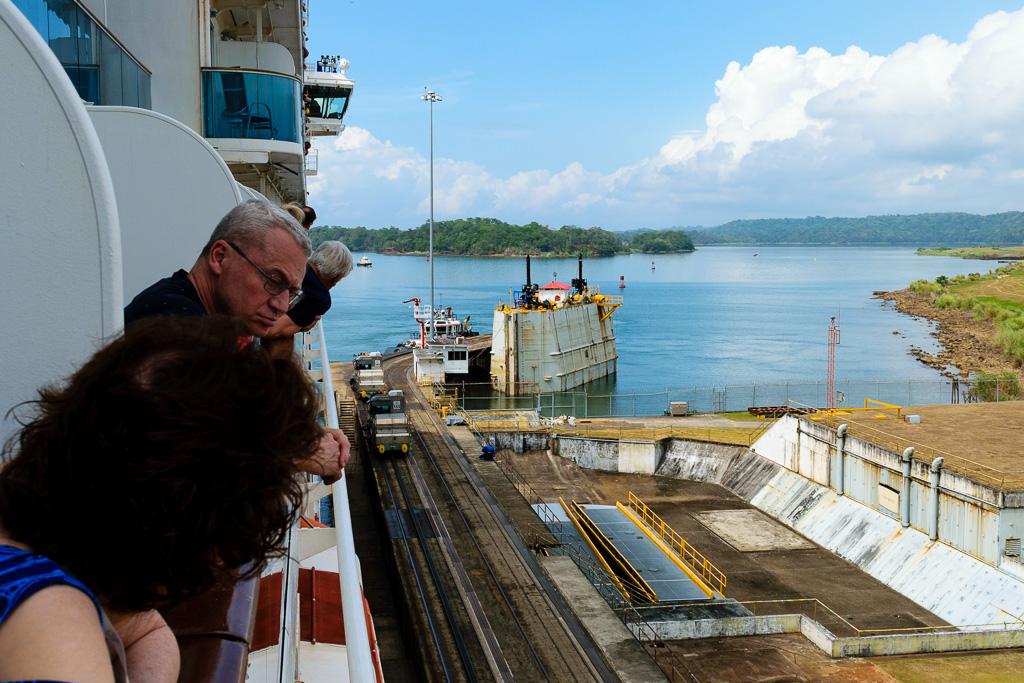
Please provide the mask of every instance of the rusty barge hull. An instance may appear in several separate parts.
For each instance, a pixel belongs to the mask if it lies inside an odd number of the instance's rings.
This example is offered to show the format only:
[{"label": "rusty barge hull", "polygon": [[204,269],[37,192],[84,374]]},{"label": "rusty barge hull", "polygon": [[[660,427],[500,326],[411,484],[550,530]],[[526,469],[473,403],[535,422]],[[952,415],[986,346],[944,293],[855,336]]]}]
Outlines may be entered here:
[{"label": "rusty barge hull", "polygon": [[552,309],[527,310],[497,309],[494,314],[490,371],[492,386],[499,392],[512,396],[565,391],[617,372],[617,356],[613,319],[597,302],[575,304]]}]

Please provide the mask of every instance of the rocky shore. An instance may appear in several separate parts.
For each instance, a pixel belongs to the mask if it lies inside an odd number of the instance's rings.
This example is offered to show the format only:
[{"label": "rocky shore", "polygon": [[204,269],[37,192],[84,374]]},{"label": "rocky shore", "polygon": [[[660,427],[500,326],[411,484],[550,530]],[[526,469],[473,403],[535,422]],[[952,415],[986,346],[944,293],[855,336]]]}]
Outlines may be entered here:
[{"label": "rocky shore", "polygon": [[874,297],[886,301],[882,305],[893,305],[896,310],[917,319],[922,318],[935,322],[932,334],[940,344],[942,350],[935,356],[913,346],[909,352],[922,362],[937,369],[945,376],[965,378],[971,371],[981,371],[996,374],[1005,369],[1014,369],[1019,378],[1024,379],[1024,373],[1014,365],[1008,354],[993,341],[997,328],[991,320],[977,321],[969,312],[958,309],[938,308],[931,305],[929,297],[906,289],[888,292],[876,292]]}]

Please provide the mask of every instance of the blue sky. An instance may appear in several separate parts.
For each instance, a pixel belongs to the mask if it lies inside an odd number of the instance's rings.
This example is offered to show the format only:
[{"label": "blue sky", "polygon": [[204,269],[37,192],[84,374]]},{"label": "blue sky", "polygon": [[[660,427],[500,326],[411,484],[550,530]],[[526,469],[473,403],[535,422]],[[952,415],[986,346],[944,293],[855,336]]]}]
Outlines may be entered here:
[{"label": "blue sky", "polygon": [[425,221],[429,211],[429,111],[419,98],[425,85],[444,96],[434,107],[435,219],[490,215],[516,224],[535,220],[556,228],[566,224],[622,229],[721,224],[739,218],[861,215],[937,211],[997,212],[1024,208],[1024,50],[1024,13],[1019,5],[985,1],[632,3],[590,2],[388,2],[311,0],[309,52],[339,54],[350,61],[356,88],[342,137],[317,140],[320,174],[310,180],[310,201],[326,224],[412,227]]}]

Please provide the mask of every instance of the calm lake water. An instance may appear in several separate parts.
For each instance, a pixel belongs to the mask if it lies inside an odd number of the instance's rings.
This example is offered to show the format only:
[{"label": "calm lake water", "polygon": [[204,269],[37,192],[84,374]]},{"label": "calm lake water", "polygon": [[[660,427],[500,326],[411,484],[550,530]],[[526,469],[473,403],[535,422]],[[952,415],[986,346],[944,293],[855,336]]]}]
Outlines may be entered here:
[{"label": "calm lake water", "polygon": [[[623,294],[625,304],[614,313],[619,359],[617,376],[587,387],[590,393],[613,394],[645,393],[694,387],[826,381],[829,320],[839,315],[842,339],[836,353],[836,381],[899,380],[939,380],[940,374],[907,354],[912,345],[934,352],[937,348],[927,321],[910,319],[872,297],[873,291],[903,288],[915,279],[993,270],[997,263],[915,255],[910,248],[865,247],[705,247],[694,253],[656,256],[630,255],[584,260],[584,277],[606,294]],[[410,304],[401,303],[415,295],[428,303],[430,266],[425,257],[369,254],[374,266],[356,269],[333,290],[334,304],[324,320],[331,360],[350,360],[355,353],[382,349],[417,334]],[[450,307],[461,318],[469,315],[475,331],[490,333],[494,306],[525,283],[525,258],[435,257],[435,304]],[[576,275],[576,259],[532,259],[532,280],[544,285],[554,279],[568,283]],[[618,289],[620,275],[626,288]]]}]

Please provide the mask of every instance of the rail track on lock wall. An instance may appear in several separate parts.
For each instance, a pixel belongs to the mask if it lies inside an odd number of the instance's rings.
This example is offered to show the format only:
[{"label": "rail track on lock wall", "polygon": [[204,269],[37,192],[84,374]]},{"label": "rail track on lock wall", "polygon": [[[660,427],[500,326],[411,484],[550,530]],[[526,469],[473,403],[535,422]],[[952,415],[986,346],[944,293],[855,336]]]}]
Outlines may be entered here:
[{"label": "rail track on lock wall", "polygon": [[409,454],[389,456],[369,455],[388,527],[410,617],[414,623],[427,680],[591,681],[616,679],[559,595],[553,590],[520,537],[474,471],[460,447],[408,378],[411,357],[390,358],[385,364],[388,386],[405,391],[411,446]]}]

